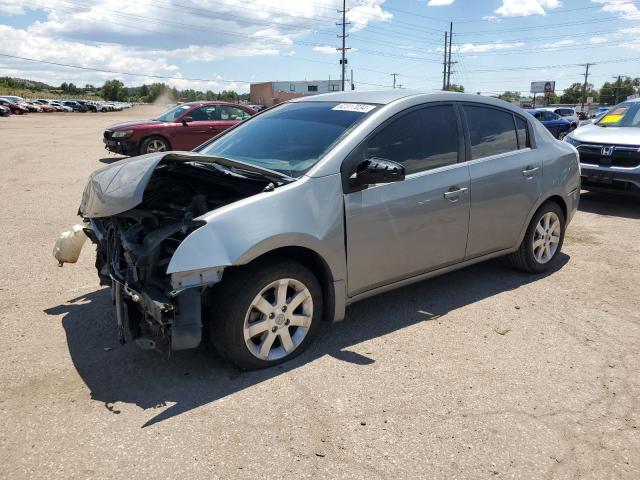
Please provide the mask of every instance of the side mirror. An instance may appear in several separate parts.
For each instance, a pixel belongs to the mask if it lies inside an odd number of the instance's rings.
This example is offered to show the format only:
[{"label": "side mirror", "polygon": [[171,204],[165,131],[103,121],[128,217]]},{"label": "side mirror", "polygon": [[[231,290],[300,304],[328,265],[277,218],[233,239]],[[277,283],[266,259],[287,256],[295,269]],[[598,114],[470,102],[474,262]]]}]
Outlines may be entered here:
[{"label": "side mirror", "polygon": [[379,158],[370,158],[359,163],[354,174],[349,179],[351,186],[358,187],[382,183],[386,183],[400,181],[404,180],[405,176],[405,170],[402,164],[390,160]]},{"label": "side mirror", "polygon": [[188,123],[193,122],[193,118],[189,116],[185,117],[183,117],[182,122],[184,126],[185,124],[185,127]]}]

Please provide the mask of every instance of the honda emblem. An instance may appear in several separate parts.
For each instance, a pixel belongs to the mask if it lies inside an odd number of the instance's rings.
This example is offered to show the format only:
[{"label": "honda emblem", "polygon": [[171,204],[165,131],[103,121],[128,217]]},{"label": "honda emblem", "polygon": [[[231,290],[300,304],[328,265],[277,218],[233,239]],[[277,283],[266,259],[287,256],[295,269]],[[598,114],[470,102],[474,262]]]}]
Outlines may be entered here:
[{"label": "honda emblem", "polygon": [[603,146],[601,149],[601,155],[604,156],[612,156],[614,151],[615,146]]}]

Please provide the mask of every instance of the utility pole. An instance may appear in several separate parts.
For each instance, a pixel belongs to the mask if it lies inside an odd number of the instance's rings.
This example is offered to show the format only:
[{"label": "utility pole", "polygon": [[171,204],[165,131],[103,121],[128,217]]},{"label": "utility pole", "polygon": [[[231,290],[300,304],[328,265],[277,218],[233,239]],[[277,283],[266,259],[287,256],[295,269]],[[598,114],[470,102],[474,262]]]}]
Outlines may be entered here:
[{"label": "utility pole", "polygon": [[589,67],[594,65],[596,64],[592,64],[588,63],[584,65],[586,67],[584,76],[584,80],[582,92],[582,98],[581,111],[584,112],[584,105],[586,101],[587,87],[588,78],[589,72]]},{"label": "utility pole", "polygon": [[450,22],[449,41],[448,59],[447,78],[447,83],[446,90],[450,90],[451,63],[452,65],[451,59],[452,47],[453,33],[452,35],[453,24],[454,23]]},{"label": "utility pole", "polygon": [[448,44],[447,46],[448,40],[448,32],[445,31],[444,55],[443,64],[443,79],[442,90],[446,90],[447,66],[447,52]]},{"label": "utility pole", "polygon": [[616,77],[611,77],[613,78],[617,78],[616,86],[615,101],[614,105],[617,105],[619,101],[619,93],[621,85],[621,76],[619,75]]},{"label": "utility pole", "polygon": [[343,0],[343,6],[342,10],[337,11],[342,14],[342,22],[337,24],[342,26],[342,34],[337,37],[342,39],[342,47],[336,50],[341,51],[341,58],[340,62],[341,66],[341,90],[344,91],[345,89],[345,75],[347,59],[345,58],[346,50],[350,49],[345,45],[347,35],[346,32],[346,25],[351,23],[346,21],[346,14],[348,10],[346,8],[346,0]]},{"label": "utility pole", "polygon": [[353,82],[353,69],[351,69],[350,82],[350,89],[353,90],[355,89],[355,86]]},{"label": "utility pole", "polygon": [[396,73],[392,73],[389,75],[393,76],[393,89],[397,88],[396,87],[396,77],[400,74]]}]

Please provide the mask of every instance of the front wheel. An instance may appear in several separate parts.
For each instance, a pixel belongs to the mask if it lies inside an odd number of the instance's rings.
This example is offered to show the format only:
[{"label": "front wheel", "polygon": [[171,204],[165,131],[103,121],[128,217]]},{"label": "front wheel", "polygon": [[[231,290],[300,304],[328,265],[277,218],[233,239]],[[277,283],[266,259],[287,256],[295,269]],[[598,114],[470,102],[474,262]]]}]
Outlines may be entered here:
[{"label": "front wheel", "polygon": [[291,359],[300,354],[309,344],[317,332],[322,314],[322,294],[319,282],[311,271],[297,262],[285,259],[272,259],[229,271],[215,293],[210,322],[210,336],[213,344],[221,355],[241,369],[249,370],[269,367]]},{"label": "front wheel", "polygon": [[510,261],[517,269],[532,273],[541,273],[553,267],[561,250],[564,239],[566,222],[563,211],[557,203],[549,201],[542,205],[533,217],[522,242],[518,250],[508,256]]},{"label": "front wheel", "polygon": [[140,147],[140,154],[163,152],[170,150],[168,142],[164,139],[160,137],[149,137],[143,141]]}]

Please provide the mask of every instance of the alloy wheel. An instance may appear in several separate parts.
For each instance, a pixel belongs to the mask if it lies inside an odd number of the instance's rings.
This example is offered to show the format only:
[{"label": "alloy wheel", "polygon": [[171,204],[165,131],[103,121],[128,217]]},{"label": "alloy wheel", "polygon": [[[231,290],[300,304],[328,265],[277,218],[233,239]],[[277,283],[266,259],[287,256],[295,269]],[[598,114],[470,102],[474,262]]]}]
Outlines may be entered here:
[{"label": "alloy wheel", "polygon": [[249,351],[257,358],[269,361],[277,360],[289,355],[300,346],[310,329],[313,316],[313,302],[310,290],[300,281],[289,278],[283,278],[266,285],[253,300],[245,316],[243,329],[245,343]]},{"label": "alloy wheel", "polygon": [[154,139],[149,142],[147,146],[147,153],[163,152],[166,151],[166,145],[163,141]]},{"label": "alloy wheel", "polygon": [[535,229],[532,241],[533,256],[538,263],[544,264],[550,261],[556,253],[559,245],[561,234],[561,223],[557,214],[553,212],[546,212],[540,219]]}]

